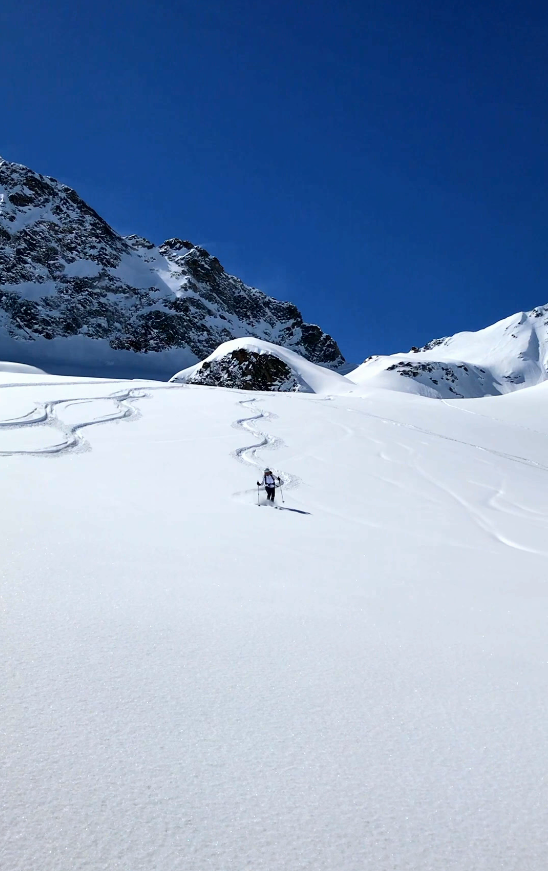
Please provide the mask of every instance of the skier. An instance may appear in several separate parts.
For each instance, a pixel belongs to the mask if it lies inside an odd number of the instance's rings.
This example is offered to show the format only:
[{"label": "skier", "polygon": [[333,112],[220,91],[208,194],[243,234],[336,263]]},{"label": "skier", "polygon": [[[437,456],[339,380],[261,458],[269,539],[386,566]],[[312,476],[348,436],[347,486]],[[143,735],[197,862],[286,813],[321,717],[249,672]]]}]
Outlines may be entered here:
[{"label": "skier", "polygon": [[[267,496],[267,501],[274,503],[276,483],[276,478],[268,467],[264,471],[263,481],[257,483],[257,487],[264,485]],[[277,485],[281,486],[281,480],[279,476],[277,476]]]}]

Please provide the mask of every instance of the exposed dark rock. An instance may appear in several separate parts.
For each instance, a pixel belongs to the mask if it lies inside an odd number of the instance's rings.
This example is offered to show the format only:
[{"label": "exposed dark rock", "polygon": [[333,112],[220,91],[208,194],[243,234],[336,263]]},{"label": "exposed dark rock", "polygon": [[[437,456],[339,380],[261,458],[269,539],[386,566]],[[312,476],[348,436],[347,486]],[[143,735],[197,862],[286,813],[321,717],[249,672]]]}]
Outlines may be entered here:
[{"label": "exposed dark rock", "polygon": [[413,346],[410,350],[414,353],[418,353],[431,350],[446,342],[449,338],[447,337],[440,338],[434,339],[424,345],[425,346],[419,347]]},{"label": "exposed dark rock", "polygon": [[241,348],[233,351],[221,358],[211,361],[204,361],[198,370],[187,382],[192,384],[260,391],[296,391],[304,389],[304,386],[287,364],[274,355],[266,353],[261,354]]},{"label": "exposed dark rock", "polygon": [[[427,361],[423,362],[407,361],[403,360],[395,363],[387,367],[386,371],[395,372],[401,376],[412,378],[420,378],[421,382],[427,386],[431,383],[435,385],[442,384],[446,384],[451,392],[459,396],[463,395],[455,391],[453,385],[459,383],[459,375],[456,370],[460,369],[468,375],[471,368],[465,364],[459,364],[455,363],[454,366],[436,361]],[[481,383],[483,379],[479,373],[485,374],[484,370],[473,367],[478,379]]]},{"label": "exposed dark rock", "polygon": [[173,239],[166,240],[161,247],[167,250],[177,251],[185,249],[186,250],[190,250],[194,247],[192,243],[188,241],[184,241],[177,238],[171,238]]}]

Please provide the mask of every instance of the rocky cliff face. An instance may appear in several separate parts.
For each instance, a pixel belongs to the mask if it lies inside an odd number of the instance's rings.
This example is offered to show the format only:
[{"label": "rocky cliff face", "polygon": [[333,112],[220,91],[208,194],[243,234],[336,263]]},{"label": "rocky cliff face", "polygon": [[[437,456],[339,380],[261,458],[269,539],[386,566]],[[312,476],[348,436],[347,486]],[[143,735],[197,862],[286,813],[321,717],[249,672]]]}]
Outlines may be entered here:
[{"label": "rocky cliff face", "polygon": [[316,325],[306,324],[294,304],[277,301],[225,272],[218,259],[201,247],[179,239],[171,239],[158,247],[140,236],[121,237],[69,187],[22,166],[0,159],[0,358],[41,366],[50,370],[85,374],[164,377],[209,355],[221,343],[240,336],[254,336],[291,349],[311,361],[338,370],[345,362],[335,341]]}]

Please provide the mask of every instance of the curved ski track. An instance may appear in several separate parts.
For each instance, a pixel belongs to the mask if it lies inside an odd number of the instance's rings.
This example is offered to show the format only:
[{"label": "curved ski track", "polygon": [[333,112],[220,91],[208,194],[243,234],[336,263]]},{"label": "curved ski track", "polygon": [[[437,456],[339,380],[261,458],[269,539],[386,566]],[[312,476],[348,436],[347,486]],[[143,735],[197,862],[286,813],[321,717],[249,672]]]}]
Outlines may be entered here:
[{"label": "curved ski track", "polygon": [[[358,411],[357,409],[347,408],[347,411],[399,427],[411,430],[443,440],[456,443],[518,463],[548,472],[548,466],[527,458],[479,445],[429,430],[410,423],[400,421],[363,411]],[[456,410],[473,414],[478,414],[467,409],[458,409]],[[524,430],[529,428],[521,427]],[[533,433],[538,431],[531,430]],[[484,415],[477,415],[484,417]]]},{"label": "curved ski track", "polygon": [[[254,421],[262,420],[273,420],[278,417],[274,413],[257,409],[257,413],[249,417],[238,419],[231,425],[235,428],[242,429],[249,433],[255,438],[260,440],[254,444],[236,449],[231,455],[240,462],[248,464],[262,471],[265,466],[258,456],[258,450],[281,448],[285,444],[281,438],[271,436],[253,426]],[[293,489],[299,485],[300,479],[295,475],[273,467],[274,474],[282,480],[284,488]],[[255,398],[240,401],[238,403],[242,408],[246,406],[254,407],[258,400]]]},{"label": "curved ski track", "polygon": [[[0,450],[0,456],[58,456],[65,453],[91,449],[89,444],[80,432],[87,427],[120,420],[136,419],[141,413],[131,405],[134,401],[145,398],[151,390],[178,389],[183,385],[167,385],[162,387],[132,388],[100,396],[86,397],[76,397],[49,401],[37,404],[33,410],[18,418],[0,421],[0,431],[19,429],[30,427],[48,426],[53,428],[64,435],[64,439],[61,443],[41,448]],[[63,423],[57,415],[57,409],[64,406],[68,408],[72,405],[87,405],[98,401],[111,401],[114,405],[114,413],[71,424]],[[43,386],[34,384],[28,386]]]},{"label": "curved ski track", "polygon": [[[480,506],[472,504],[466,497],[428,472],[419,460],[414,449],[406,445],[400,445],[410,453],[410,460],[416,472],[432,485],[444,493],[466,511],[474,523],[494,541],[510,548],[545,557],[548,556],[547,552],[518,541],[499,529],[495,520],[482,511]],[[455,443],[548,473],[548,466],[527,458],[462,440],[426,429],[413,424],[384,417],[367,412],[349,408],[348,411],[398,427],[414,431],[446,441]],[[546,527],[548,519],[545,513],[505,500],[503,485],[496,487],[485,485],[491,494],[486,500],[486,506],[496,512],[534,521]],[[392,459],[381,450],[380,456],[387,460]],[[473,415],[478,413],[465,409],[456,409]]]},{"label": "curved ski track", "polygon": [[[31,456],[58,455],[76,450],[89,449],[89,445],[79,431],[88,426],[136,417],[139,413],[134,409],[130,403],[147,395],[141,389],[132,388],[128,390],[102,396],[61,399],[38,404],[33,410],[20,418],[15,418],[8,421],[0,422],[0,430],[22,429],[27,427],[48,426],[53,428],[64,435],[64,439],[61,443],[41,448],[5,450],[0,450],[0,456],[11,456],[24,455]],[[107,400],[113,402],[115,409],[113,413],[85,421],[68,424],[63,423],[57,415],[57,408],[75,405],[87,405],[94,402]]]}]

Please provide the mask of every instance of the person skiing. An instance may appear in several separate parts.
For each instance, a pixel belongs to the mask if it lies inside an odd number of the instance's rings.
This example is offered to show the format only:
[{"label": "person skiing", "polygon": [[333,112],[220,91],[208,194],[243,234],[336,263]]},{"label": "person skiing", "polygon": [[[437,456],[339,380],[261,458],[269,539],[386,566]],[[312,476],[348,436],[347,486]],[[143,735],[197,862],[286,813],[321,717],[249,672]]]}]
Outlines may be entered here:
[{"label": "person skiing", "polygon": [[270,469],[266,468],[264,471],[263,479],[261,482],[257,482],[258,487],[264,485],[267,496],[267,501],[274,502],[275,497],[276,479],[279,487],[281,484],[281,480],[279,476],[275,477]]}]

